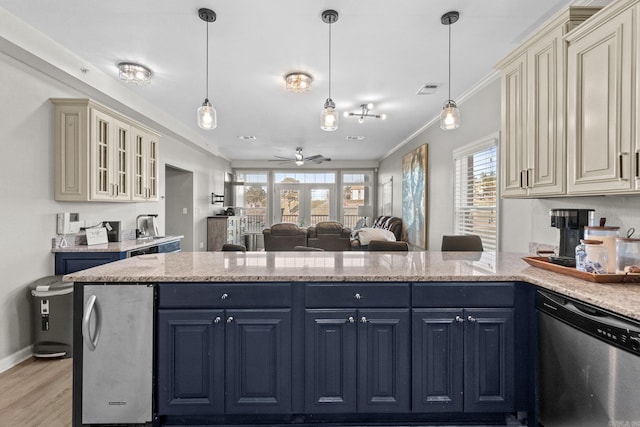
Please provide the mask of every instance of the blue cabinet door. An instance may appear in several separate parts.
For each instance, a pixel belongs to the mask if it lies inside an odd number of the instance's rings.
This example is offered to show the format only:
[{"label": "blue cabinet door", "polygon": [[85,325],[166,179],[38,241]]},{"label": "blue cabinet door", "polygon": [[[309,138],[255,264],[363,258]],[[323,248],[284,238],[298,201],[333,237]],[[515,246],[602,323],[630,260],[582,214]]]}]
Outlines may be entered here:
[{"label": "blue cabinet door", "polygon": [[55,274],[58,275],[70,274],[78,271],[94,267],[115,261],[126,258],[126,252],[87,252],[83,253],[71,252],[57,252],[55,255]]},{"label": "blue cabinet door", "polygon": [[463,310],[459,309],[413,309],[413,360],[412,364],[413,390],[412,399],[414,412],[460,412],[464,411],[463,400],[463,346],[464,322],[462,322]]},{"label": "blue cabinet door", "polygon": [[358,402],[357,411],[367,413],[410,412],[410,318],[408,309],[363,309],[358,311],[358,367],[357,390]]},{"label": "blue cabinet door", "polygon": [[315,309],[307,309],[305,313],[305,405],[307,413],[356,413],[356,345],[357,327],[355,323],[356,315],[356,310],[342,309],[335,310]]},{"label": "blue cabinet door", "polygon": [[223,310],[162,310],[158,311],[157,326],[157,359],[158,415],[166,415],[221,414],[224,410],[224,331]]},{"label": "blue cabinet door", "polygon": [[466,412],[508,412],[514,410],[515,382],[515,363],[514,310],[510,308],[480,309],[465,309],[465,365],[464,369],[465,375],[464,406]]},{"label": "blue cabinet door", "polygon": [[262,309],[260,310],[226,310],[226,412],[238,414],[286,414],[291,412],[291,309]]}]

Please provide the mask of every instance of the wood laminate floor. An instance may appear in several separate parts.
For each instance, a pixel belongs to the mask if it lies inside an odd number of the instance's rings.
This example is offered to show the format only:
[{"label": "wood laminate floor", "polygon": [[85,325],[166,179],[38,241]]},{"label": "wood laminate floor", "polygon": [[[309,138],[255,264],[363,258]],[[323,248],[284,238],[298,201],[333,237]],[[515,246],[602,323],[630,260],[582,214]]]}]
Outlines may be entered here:
[{"label": "wood laminate floor", "polygon": [[31,358],[0,374],[0,427],[71,427],[72,411],[72,359],[39,359]]}]

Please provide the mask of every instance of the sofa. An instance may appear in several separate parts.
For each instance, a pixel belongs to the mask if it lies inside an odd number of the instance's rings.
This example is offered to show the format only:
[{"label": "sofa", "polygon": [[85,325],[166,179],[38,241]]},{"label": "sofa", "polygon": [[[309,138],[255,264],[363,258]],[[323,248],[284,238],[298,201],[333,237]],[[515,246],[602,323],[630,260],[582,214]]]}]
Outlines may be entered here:
[{"label": "sofa", "polygon": [[[360,233],[367,232],[368,229],[378,229],[388,231],[384,234],[390,238],[395,238],[395,241],[406,241],[406,237],[401,218],[390,216],[379,216],[373,223],[371,227],[353,231],[351,243],[352,249],[367,249],[369,244],[362,244],[360,238]],[[385,240],[385,238],[381,238],[381,240]],[[371,240],[377,240],[376,238]]]},{"label": "sofa", "polygon": [[329,251],[346,251],[351,250],[351,231],[349,228],[345,228],[340,222],[334,221],[324,221],[318,223],[314,226],[309,227],[307,230],[307,243],[309,247],[320,248]]},{"label": "sofa", "polygon": [[296,246],[307,246],[307,231],[298,227],[296,224],[290,223],[277,223],[268,228],[263,229],[264,243],[265,251],[294,251]]}]

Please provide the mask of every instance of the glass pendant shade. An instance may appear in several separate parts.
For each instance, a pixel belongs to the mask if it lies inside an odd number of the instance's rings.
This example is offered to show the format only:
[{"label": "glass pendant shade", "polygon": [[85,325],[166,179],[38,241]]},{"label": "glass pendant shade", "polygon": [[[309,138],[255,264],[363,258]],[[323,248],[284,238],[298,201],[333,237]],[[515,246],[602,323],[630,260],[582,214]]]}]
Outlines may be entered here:
[{"label": "glass pendant shade", "polygon": [[459,110],[456,104],[453,100],[448,100],[444,105],[440,115],[440,125],[441,129],[446,130],[450,130],[457,129],[460,125],[460,117]]},{"label": "glass pendant shade", "polygon": [[338,126],[339,116],[337,111],[335,111],[335,103],[329,97],[324,104],[324,108],[321,114],[321,129],[325,131],[333,131],[337,130]]},{"label": "glass pendant shade", "polygon": [[197,113],[197,121],[200,128],[207,130],[215,129],[217,126],[217,115],[216,111],[211,104],[206,98],[202,105],[198,108]]}]

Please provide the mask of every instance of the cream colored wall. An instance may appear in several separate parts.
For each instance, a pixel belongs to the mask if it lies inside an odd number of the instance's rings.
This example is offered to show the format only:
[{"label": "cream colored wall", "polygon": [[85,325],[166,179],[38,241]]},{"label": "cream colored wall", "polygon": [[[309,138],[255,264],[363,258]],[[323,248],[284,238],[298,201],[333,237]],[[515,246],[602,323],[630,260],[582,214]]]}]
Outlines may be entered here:
[{"label": "cream colored wall", "polygon": [[91,203],[57,202],[53,200],[54,161],[53,157],[54,141],[53,105],[47,100],[52,97],[86,97],[87,95],[20,62],[0,53],[0,153],[0,238],[3,244],[0,248],[0,347],[0,372],[30,354],[31,334],[30,298],[27,293],[27,286],[36,279],[54,273],[54,258],[51,252],[51,239],[56,233],[56,212],[79,212],[82,219],[90,222],[104,220],[121,220],[124,228],[135,228],[135,217],[140,213],[159,213],[160,227],[164,231],[164,172],[166,163],[194,172],[194,248],[199,251],[199,241],[206,242],[206,217],[214,212],[208,194],[222,191],[224,174],[230,167],[228,162],[168,136],[163,136],[160,141],[160,201],[155,203]]}]

